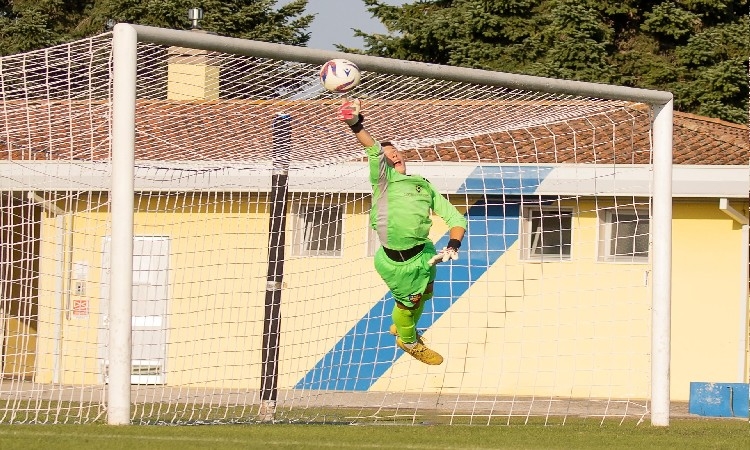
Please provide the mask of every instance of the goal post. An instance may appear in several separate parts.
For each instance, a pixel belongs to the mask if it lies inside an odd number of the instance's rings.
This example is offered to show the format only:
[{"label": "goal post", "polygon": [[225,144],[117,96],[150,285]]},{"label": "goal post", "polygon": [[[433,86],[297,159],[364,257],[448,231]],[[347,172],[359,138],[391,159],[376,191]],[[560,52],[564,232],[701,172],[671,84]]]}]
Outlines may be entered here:
[{"label": "goal post", "polygon": [[[121,305],[117,312],[127,315],[130,302],[127,277],[132,274],[130,246],[133,240],[131,223],[124,218],[132,213],[132,184],[124,179],[133,165],[135,85],[134,81],[137,42],[167,45],[319,65],[330,59],[344,57],[354,61],[363,71],[485,85],[560,95],[640,102],[651,106],[653,113],[653,214],[652,219],[653,277],[651,405],[651,424],[664,427],[669,424],[669,388],[671,269],[671,215],[672,125],[672,94],[665,92],[573,81],[559,80],[405,61],[288,46],[136,25],[118,24],[114,30],[114,44],[113,157],[122,172],[113,182],[113,216],[124,220],[113,219],[113,239],[123,243],[112,249],[112,266],[123,278],[117,286],[113,282],[111,290],[112,303]],[[122,372],[116,379],[110,374],[110,423],[125,423],[129,421],[130,367],[121,360],[117,367]],[[118,342],[118,349],[129,348],[130,330],[125,326],[111,329],[111,343]],[[115,236],[114,223],[120,225]],[[130,354],[125,350],[121,357]]]},{"label": "goal post", "polygon": [[110,310],[109,343],[110,349],[108,375],[108,423],[114,425],[130,424],[131,414],[132,316],[133,282],[134,184],[135,113],[137,68],[137,36],[135,28],[124,26],[113,32],[112,145],[112,202],[111,211],[112,217],[110,279]]},{"label": "goal post", "polygon": [[[229,38],[208,33],[119,24],[110,32],[42,50],[0,58],[0,334],[0,423],[212,424],[232,423],[563,424],[570,419],[670,425],[670,317],[672,238],[672,98],[671,93],[443,66]],[[323,89],[317,71],[326,60],[341,57],[354,61],[361,68],[361,83],[348,95],[362,99],[367,128],[377,140],[390,141],[404,153],[409,174],[424,176],[464,215],[469,225],[457,260],[438,265],[433,294],[416,326],[425,343],[445,358],[440,366],[426,366],[399,349],[390,328],[395,301],[372,264],[380,244],[369,220],[373,203],[367,158],[355,136],[335,116],[344,96]],[[434,216],[429,237],[438,249],[449,241],[447,225]]]},{"label": "goal post", "polygon": [[653,126],[654,154],[653,241],[654,263],[653,270],[654,278],[652,308],[652,426],[669,426],[670,386],[671,304],[672,258],[672,168],[673,106],[671,100],[664,104],[653,104],[655,114]]}]

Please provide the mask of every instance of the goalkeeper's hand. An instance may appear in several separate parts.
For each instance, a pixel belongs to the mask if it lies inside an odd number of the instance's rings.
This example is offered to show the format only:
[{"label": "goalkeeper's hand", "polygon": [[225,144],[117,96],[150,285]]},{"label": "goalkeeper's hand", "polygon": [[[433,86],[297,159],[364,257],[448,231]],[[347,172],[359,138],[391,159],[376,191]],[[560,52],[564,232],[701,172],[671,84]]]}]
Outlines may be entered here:
[{"label": "goalkeeper's hand", "polygon": [[428,263],[432,266],[442,262],[446,262],[450,260],[454,261],[458,259],[458,250],[454,248],[450,247],[446,247],[435,254]]},{"label": "goalkeeper's hand", "polygon": [[361,120],[361,116],[360,112],[361,108],[361,101],[358,99],[352,99],[344,102],[341,106],[338,111],[338,116],[340,120],[344,122],[351,127],[357,125]]}]

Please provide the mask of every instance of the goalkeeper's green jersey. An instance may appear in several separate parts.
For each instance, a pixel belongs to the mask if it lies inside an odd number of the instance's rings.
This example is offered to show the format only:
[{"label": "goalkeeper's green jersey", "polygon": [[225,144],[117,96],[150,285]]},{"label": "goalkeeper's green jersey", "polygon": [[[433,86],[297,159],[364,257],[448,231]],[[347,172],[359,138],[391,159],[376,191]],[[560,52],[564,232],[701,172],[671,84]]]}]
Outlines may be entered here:
[{"label": "goalkeeper's green jersey", "polygon": [[441,217],[449,227],[459,226],[465,229],[467,225],[466,218],[443,196],[435,188],[428,180],[418,175],[402,175],[388,164],[380,144],[376,142],[373,146],[365,148],[369,164],[369,176],[373,191],[373,204],[370,214],[371,227],[377,232],[381,245],[391,250],[406,250],[429,241],[429,232],[432,225],[431,211]]}]

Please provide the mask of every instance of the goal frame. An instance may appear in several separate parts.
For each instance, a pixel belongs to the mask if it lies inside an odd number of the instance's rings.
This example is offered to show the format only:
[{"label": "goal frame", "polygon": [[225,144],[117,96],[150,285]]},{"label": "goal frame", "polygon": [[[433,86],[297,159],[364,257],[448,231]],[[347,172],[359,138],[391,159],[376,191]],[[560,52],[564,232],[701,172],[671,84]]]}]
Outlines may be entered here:
[{"label": "goal frame", "polygon": [[112,164],[117,169],[112,171],[110,317],[109,343],[110,349],[107,394],[107,422],[112,425],[128,425],[131,418],[131,356],[134,213],[135,132],[137,48],[139,42],[167,45],[313,64],[321,64],[333,58],[348,58],[364,70],[408,76],[481,84],[540,92],[584,96],[603,99],[635,101],[649,105],[652,110],[653,173],[652,256],[653,266],[651,356],[651,425],[668,427],[670,402],[670,366],[672,239],[672,163],[673,95],[669,92],[471,69],[298,47],[185,31],[121,23],[113,28]]}]

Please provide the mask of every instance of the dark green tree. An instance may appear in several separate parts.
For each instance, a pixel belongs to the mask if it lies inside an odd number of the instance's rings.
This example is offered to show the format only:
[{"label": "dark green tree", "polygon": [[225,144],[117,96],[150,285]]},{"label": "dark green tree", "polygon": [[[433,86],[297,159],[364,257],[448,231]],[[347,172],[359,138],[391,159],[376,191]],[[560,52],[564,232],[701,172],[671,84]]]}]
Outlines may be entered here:
[{"label": "dark green tree", "polygon": [[641,0],[614,2],[601,0],[421,0],[394,7],[376,0],[362,0],[372,15],[386,25],[386,35],[355,32],[365,40],[365,53],[379,56],[567,79],[607,83],[670,91],[675,94],[675,107],[680,110],[743,123],[747,121],[748,101],[748,58],[750,54],[750,26],[748,0],[670,0],[657,2]]},{"label": "dark green tree", "polygon": [[200,23],[201,29],[221,35],[295,45],[306,45],[311,35],[306,31],[315,16],[303,14],[308,0],[295,0],[276,9],[277,0],[95,0],[91,14],[85,20],[81,27],[87,35],[97,32],[108,20],[176,29],[189,29],[192,25],[187,16],[188,9],[196,7],[204,10],[204,18]]},{"label": "dark green tree", "polygon": [[277,0],[0,0],[0,52],[4,55],[42,48],[84,37],[101,33],[106,30],[108,21],[122,22],[178,29],[190,29],[192,24],[187,17],[188,8],[199,7],[204,10],[204,19],[200,24],[203,29],[222,35],[296,45],[305,45],[309,40],[310,35],[307,29],[315,16],[303,14],[308,0],[294,0],[276,9]]},{"label": "dark green tree", "polygon": [[748,119],[748,70],[747,65],[750,54],[750,19],[746,14],[739,21],[713,26],[689,38],[685,45],[678,47],[675,52],[676,65],[679,71],[677,80],[667,85],[675,94],[677,108],[683,110],[745,124]]},{"label": "dark green tree", "polygon": [[[422,1],[396,6],[381,3],[376,0],[363,0],[369,11],[380,20],[389,32],[385,35],[367,34],[355,29],[355,35],[365,39],[366,53],[386,57],[460,66],[490,68],[498,70],[513,66],[518,58],[518,45],[531,36],[534,11],[540,0],[456,0]],[[357,51],[338,45],[339,50]]]},{"label": "dark green tree", "polygon": [[619,83],[618,73],[612,66],[610,57],[615,47],[615,32],[611,21],[605,19],[605,14],[592,2],[573,0],[561,0],[545,4],[549,9],[539,15],[535,24],[538,31],[528,38],[522,47],[527,50],[520,54],[526,73],[540,76],[594,82]]},{"label": "dark green tree", "polygon": [[0,5],[0,55],[4,55],[27,51],[39,48],[47,47],[65,42],[71,39],[71,31],[82,17],[87,9],[90,2],[83,0],[1,0]]}]

